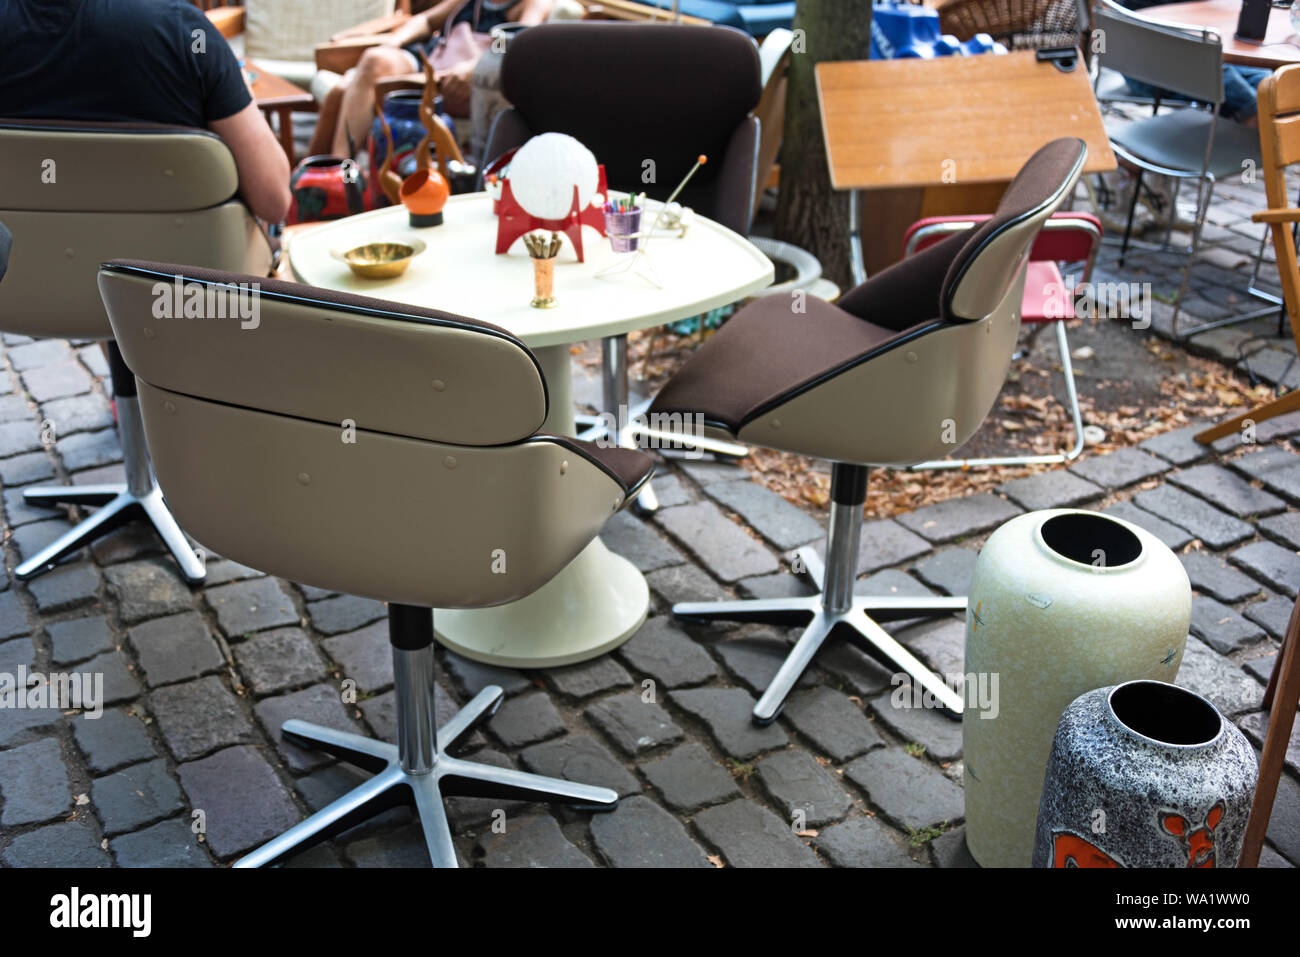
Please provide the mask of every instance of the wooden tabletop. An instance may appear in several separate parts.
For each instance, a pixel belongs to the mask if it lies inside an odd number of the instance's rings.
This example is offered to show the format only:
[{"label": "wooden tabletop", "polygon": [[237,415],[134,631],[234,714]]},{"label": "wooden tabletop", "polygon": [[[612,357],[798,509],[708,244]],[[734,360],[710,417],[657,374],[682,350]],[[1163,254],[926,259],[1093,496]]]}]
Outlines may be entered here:
[{"label": "wooden tabletop", "polygon": [[1081,66],[1065,74],[1049,63],[1038,63],[1032,50],[1004,55],[818,63],[815,69],[832,184],[837,189],[870,189],[1008,182],[1039,147],[1061,136],[1080,136],[1088,145],[1087,173],[1116,168],[1086,70]]},{"label": "wooden tabletop", "polygon": [[252,92],[259,108],[268,108],[280,106],[313,106],[315,101],[310,92],[278,76],[263,69],[252,61],[245,61],[244,69],[255,76],[252,85]]},{"label": "wooden tabletop", "polygon": [[1206,27],[1213,29],[1222,39],[1224,61],[1272,70],[1288,64],[1300,62],[1300,40],[1292,30],[1287,9],[1275,7],[1270,10],[1270,18],[1263,45],[1235,39],[1234,35],[1241,7],[1241,0],[1198,0],[1191,2],[1162,5],[1141,10],[1142,17],[1183,26]]}]

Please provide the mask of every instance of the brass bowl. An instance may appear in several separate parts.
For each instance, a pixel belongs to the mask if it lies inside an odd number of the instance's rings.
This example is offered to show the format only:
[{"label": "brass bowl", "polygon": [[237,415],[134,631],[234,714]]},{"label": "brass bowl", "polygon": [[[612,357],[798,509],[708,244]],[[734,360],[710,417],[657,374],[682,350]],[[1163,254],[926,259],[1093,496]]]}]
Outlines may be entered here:
[{"label": "brass bowl", "polygon": [[375,241],[343,251],[331,250],[331,256],[346,264],[356,276],[369,279],[385,279],[398,277],[405,272],[413,257],[424,251],[425,243],[417,238],[405,241]]}]

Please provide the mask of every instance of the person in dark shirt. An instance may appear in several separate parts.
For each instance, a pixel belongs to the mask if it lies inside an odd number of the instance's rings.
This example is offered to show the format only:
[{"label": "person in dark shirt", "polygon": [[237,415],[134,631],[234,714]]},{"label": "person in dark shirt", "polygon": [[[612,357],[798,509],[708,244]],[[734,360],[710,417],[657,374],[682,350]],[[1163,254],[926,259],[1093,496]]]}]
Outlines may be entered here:
[{"label": "person in dark shirt", "polygon": [[228,44],[200,9],[182,0],[0,0],[0,117],[14,119],[49,119],[116,122],[149,122],[210,130],[226,141],[236,160],[242,198],[257,216],[272,223],[282,221],[289,207],[288,160],[254,102],[238,63]]}]

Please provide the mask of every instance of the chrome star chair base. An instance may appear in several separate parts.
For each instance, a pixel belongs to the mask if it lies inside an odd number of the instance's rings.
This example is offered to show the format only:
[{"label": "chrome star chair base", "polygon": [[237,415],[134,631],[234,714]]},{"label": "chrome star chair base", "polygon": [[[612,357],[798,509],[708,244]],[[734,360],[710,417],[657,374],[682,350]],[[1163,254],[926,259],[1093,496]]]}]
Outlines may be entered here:
[{"label": "chrome star chair base", "polygon": [[775,721],[784,706],[785,699],[828,639],[847,639],[874,658],[905,673],[955,715],[961,715],[963,698],[880,626],[880,622],[914,619],[966,611],[966,597],[930,598],[855,596],[854,590],[868,474],[866,466],[835,463],[832,473],[831,507],[825,564],[811,546],[797,552],[796,569],[821,586],[820,594],[801,597],[675,604],[674,615],[699,621],[722,620],[765,623],[784,626],[806,625],[803,633],[752,711],[754,723],[763,726]]},{"label": "chrome star chair base", "polygon": [[452,796],[563,803],[590,811],[612,811],[620,801],[615,791],[451,757],[447,752],[495,713],[505,694],[499,686],[487,686],[441,728],[435,728],[435,671],[432,611],[390,603],[389,616],[397,707],[397,741],[395,745],[295,719],[287,720],[281,728],[290,742],[322,751],[374,774],[371,778],[233,865],[248,869],[272,864],[403,803],[415,807],[433,867],[456,868],[458,863],[443,799]]},{"label": "chrome star chair base", "polygon": [[184,577],[192,584],[202,583],[206,574],[205,565],[168,509],[154,477],[145,440],[134,378],[126,369],[116,345],[110,341],[108,347],[120,437],[126,474],[126,483],[27,489],[24,493],[24,502],[37,507],[49,507],[58,504],[97,507],[96,511],[17,566],[13,574],[20,580],[29,579],[51,568],[62,559],[128,522],[141,516],[149,521],[174,557]]}]

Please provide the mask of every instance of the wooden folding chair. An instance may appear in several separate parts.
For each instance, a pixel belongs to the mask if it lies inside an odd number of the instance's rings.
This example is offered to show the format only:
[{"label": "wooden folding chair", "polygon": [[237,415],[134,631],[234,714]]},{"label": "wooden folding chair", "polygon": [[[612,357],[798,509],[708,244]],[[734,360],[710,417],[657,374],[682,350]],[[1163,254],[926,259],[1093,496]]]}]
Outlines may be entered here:
[{"label": "wooden folding chair", "polygon": [[[1258,115],[1264,178],[1269,209],[1252,215],[1252,221],[1269,224],[1287,311],[1293,335],[1300,347],[1300,269],[1292,227],[1300,221],[1300,208],[1288,207],[1285,179],[1286,167],[1300,161],[1300,64],[1283,67],[1262,82],[1258,90]],[[1300,390],[1295,390],[1199,432],[1196,436],[1198,443],[1207,444],[1238,431],[1248,422],[1255,424],[1282,414],[1300,409]]]},{"label": "wooden folding chair", "polygon": [[[1300,599],[1293,609],[1282,647],[1277,656],[1264,697],[1263,708],[1270,714],[1259,771],[1259,777],[1238,867],[1257,867],[1264,838],[1266,834],[1300,697]],[[1293,302],[1288,291],[1288,303]]]}]

